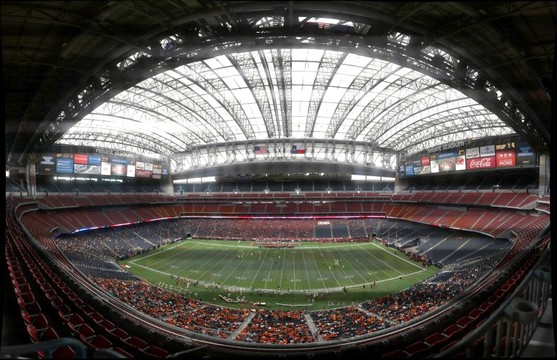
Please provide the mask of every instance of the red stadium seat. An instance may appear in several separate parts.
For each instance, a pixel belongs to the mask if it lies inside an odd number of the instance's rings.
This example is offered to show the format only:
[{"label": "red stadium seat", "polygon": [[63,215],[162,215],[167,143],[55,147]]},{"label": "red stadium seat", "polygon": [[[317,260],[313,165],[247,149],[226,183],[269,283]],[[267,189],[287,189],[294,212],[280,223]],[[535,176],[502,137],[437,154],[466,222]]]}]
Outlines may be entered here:
[{"label": "red stadium seat", "polygon": [[51,356],[55,359],[75,359],[75,351],[69,346],[65,346],[57,349],[53,352],[53,356]]},{"label": "red stadium seat", "polygon": [[51,303],[52,306],[57,309],[61,306],[64,305],[64,301],[58,296],[54,297],[55,298],[50,299]]},{"label": "red stadium seat", "polygon": [[85,304],[83,300],[81,298],[77,297],[76,298],[70,299],[77,308],[82,308]]},{"label": "red stadium seat", "polygon": [[23,309],[20,310],[20,311],[22,318],[25,322],[27,324],[31,324],[33,323],[33,319],[38,316],[38,314],[30,315],[27,310]]},{"label": "red stadium seat", "polygon": [[475,308],[471,310],[469,314],[469,317],[475,320],[478,319],[483,312],[484,311],[479,308]]},{"label": "red stadium seat", "polygon": [[80,336],[81,340],[87,345],[94,350],[105,349],[112,348],[113,345],[111,341],[106,338],[102,335],[98,334],[87,338],[84,338]]},{"label": "red stadium seat", "polygon": [[32,319],[32,323],[35,328],[40,332],[47,329],[46,328],[49,326],[49,323],[43,313],[39,313]]},{"label": "red stadium seat", "polygon": [[51,288],[46,290],[45,293],[46,298],[50,300],[57,296],[57,294],[55,290]]},{"label": "red stadium seat", "polygon": [[146,349],[140,349],[140,351],[142,355],[142,357],[149,358],[165,358],[170,354],[166,350],[156,346],[151,345],[153,346],[150,346]]},{"label": "red stadium seat", "polygon": [[409,356],[409,354],[403,350],[401,349],[398,349],[385,353],[381,355],[381,359],[395,359],[408,358]]},{"label": "red stadium seat", "polygon": [[104,316],[98,312],[96,311],[92,311],[94,312],[88,313],[85,314],[95,322],[98,322],[104,319]]},{"label": "red stadium seat", "polygon": [[456,324],[462,328],[466,328],[469,324],[473,322],[474,319],[471,318],[467,315],[465,315],[458,320],[457,320]]},{"label": "red stadium seat", "polygon": [[89,314],[95,312],[95,309],[89,305],[87,304],[84,305],[80,307],[84,314],[88,315]]},{"label": "red stadium seat", "polygon": [[85,340],[95,335],[95,331],[86,323],[83,323],[79,328],[79,337],[83,340]]},{"label": "red stadium seat", "polygon": [[32,295],[32,291],[28,283],[27,282],[19,283],[15,283],[15,285],[13,280],[12,283],[14,286],[14,290],[16,293],[17,294],[28,294],[28,293]]},{"label": "red stadium seat", "polygon": [[124,341],[126,344],[130,345],[135,348],[139,350],[143,350],[147,348],[148,347],[148,343],[145,341],[135,336],[133,336]]},{"label": "red stadium seat", "polygon": [[45,292],[46,292],[51,289],[53,289],[50,283],[42,283],[44,284],[40,284],[40,288]]},{"label": "red stadium seat", "polygon": [[64,304],[57,309],[59,318],[61,319],[64,324],[67,324],[68,320],[71,316],[73,313],[72,309],[71,309],[66,305]]},{"label": "red stadium seat", "polygon": [[119,347],[114,347],[113,349],[114,351],[119,353],[125,357],[128,358],[133,358],[133,356],[128,352]]},{"label": "red stadium seat", "polygon": [[453,335],[459,335],[457,334],[464,331],[464,327],[459,326],[459,325],[455,323],[450,325],[443,330],[443,333],[449,337],[453,337]]},{"label": "red stadium seat", "polygon": [[441,332],[437,332],[430,335],[425,338],[425,342],[431,346],[436,345],[441,342],[447,339],[449,337],[447,336]]},{"label": "red stadium seat", "polygon": [[117,326],[114,330],[110,331],[110,335],[113,337],[122,341],[124,341],[130,338],[130,335],[124,330],[118,327]]},{"label": "red stadium seat", "polygon": [[51,327],[46,327],[48,328],[41,330],[43,331],[39,331],[31,324],[27,324],[26,329],[27,327],[27,331],[33,342],[39,342],[48,340],[59,339],[59,337],[56,331]]},{"label": "red stadium seat", "polygon": [[24,300],[18,297],[17,301],[19,305],[21,310],[26,310],[31,316],[39,314],[42,311],[40,305],[36,302],[34,302],[30,304],[25,304]]},{"label": "red stadium seat", "polygon": [[18,296],[18,299],[21,299],[25,305],[25,306],[35,303],[35,298],[32,292],[30,292],[22,293],[18,288],[14,288],[17,296]]},{"label": "red stadium seat", "polygon": [[[49,327],[44,330],[40,332],[31,324],[27,324],[27,331],[31,338],[32,342],[36,343],[37,342],[41,342],[58,339],[60,338],[56,331],[51,327]],[[38,351],[37,353],[39,358],[42,359],[46,357],[45,351]],[[59,355],[65,355],[62,349]],[[59,350],[61,349],[56,349]],[[54,357],[57,358],[59,357]]]},{"label": "red stadium seat", "polygon": [[419,340],[407,346],[404,350],[405,352],[409,354],[409,356],[413,356],[418,352],[420,352],[426,350],[431,346],[425,342],[421,340]]},{"label": "red stadium seat", "polygon": [[76,337],[79,333],[80,327],[84,324],[84,320],[83,319],[79,314],[75,313],[74,313],[68,318],[67,323],[68,327],[69,327]]},{"label": "red stadium seat", "polygon": [[108,332],[109,333],[115,329],[116,329],[116,327],[113,323],[108,320],[104,318],[99,321],[96,321],[97,324],[104,329],[104,331]]}]

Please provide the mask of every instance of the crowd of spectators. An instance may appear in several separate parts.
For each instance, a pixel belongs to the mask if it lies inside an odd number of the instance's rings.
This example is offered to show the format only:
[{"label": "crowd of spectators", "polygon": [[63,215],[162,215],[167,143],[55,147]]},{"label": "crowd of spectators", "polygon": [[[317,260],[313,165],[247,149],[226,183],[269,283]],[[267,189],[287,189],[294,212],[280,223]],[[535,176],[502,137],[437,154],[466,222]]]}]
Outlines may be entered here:
[{"label": "crowd of spectators", "polygon": [[[158,246],[178,239],[191,232],[201,237],[212,237],[211,234],[233,234],[236,230],[245,237],[271,235],[281,227],[281,234],[296,235],[313,233],[315,221],[301,220],[290,222],[272,220],[252,221],[197,219],[178,219],[171,221],[161,221],[149,226],[133,226],[114,229],[108,233],[105,228],[75,236],[59,237],[55,240],[58,248],[66,254],[67,258],[111,294],[136,309],[154,318],[199,334],[244,342],[288,344],[338,340],[371,333],[409,321],[452,300],[491,267],[485,263],[476,263],[461,270],[456,269],[444,271],[435,277],[398,293],[382,297],[359,304],[324,310],[282,310],[230,308],[203,302],[132,277],[121,276],[121,273],[128,273],[113,262],[108,264],[110,258],[126,256],[132,251],[147,251],[152,246]],[[361,227],[366,227],[365,221],[352,219],[338,222],[346,225],[352,233],[352,227],[358,230],[353,233],[361,234]],[[319,239],[323,241],[354,241],[349,238],[334,239]]]},{"label": "crowd of spectators", "polygon": [[360,335],[364,335],[387,328],[391,326],[389,322],[382,318],[369,315],[354,305],[334,309],[315,311],[310,313],[322,339],[326,341],[348,338]]},{"label": "crowd of spectators", "polygon": [[417,284],[406,290],[378,298],[371,301],[362,302],[361,306],[368,311],[398,324],[404,323],[433,310],[443,305],[459,296],[464,290],[478,279],[487,269],[486,264],[466,267],[466,271],[446,271],[429,280]]},{"label": "crowd of spectators", "polygon": [[316,338],[312,333],[306,321],[303,311],[297,310],[274,310],[258,309],[255,315],[247,325],[246,325],[235,339],[239,341],[261,343],[283,344],[306,343],[316,342]]},{"label": "crowd of spectators", "polygon": [[[368,334],[410,321],[445,304],[449,301],[457,297],[489,268],[485,263],[480,266],[468,266],[463,269],[443,272],[427,281],[417,284],[406,290],[355,305],[323,310],[280,310],[233,308],[219,306],[203,302],[153,285],[145,281],[93,277],[94,281],[105,288],[109,293],[138,310],[155,318],[199,334],[245,342],[283,344],[306,343],[337,340]],[[252,319],[248,318],[253,311]]]}]

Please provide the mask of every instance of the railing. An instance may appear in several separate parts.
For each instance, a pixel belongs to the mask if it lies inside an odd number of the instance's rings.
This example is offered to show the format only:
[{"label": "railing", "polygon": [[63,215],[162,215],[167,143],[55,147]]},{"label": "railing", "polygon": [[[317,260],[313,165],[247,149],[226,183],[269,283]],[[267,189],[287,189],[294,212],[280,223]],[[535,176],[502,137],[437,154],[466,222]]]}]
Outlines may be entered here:
[{"label": "railing", "polygon": [[473,358],[506,357],[519,358],[526,348],[534,333],[547,306],[549,297],[551,297],[551,267],[550,248],[548,247],[534,267],[532,271],[528,274],[510,297],[482,323],[474,330],[468,334],[455,344],[435,355],[434,358],[452,358],[456,357]]}]

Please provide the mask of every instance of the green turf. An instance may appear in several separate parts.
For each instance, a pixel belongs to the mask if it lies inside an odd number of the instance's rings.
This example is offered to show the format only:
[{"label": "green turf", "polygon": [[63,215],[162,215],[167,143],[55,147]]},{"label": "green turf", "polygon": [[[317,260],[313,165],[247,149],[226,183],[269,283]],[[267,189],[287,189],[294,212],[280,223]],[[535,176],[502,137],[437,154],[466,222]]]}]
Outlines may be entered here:
[{"label": "green turf", "polygon": [[[410,260],[405,254],[376,242],[356,243],[327,243],[305,242],[293,248],[259,248],[254,242],[189,239],[165,246],[120,263],[128,266],[128,271],[153,283],[204,301],[234,307],[252,307],[254,302],[264,302],[271,308],[305,307],[319,309],[350,305],[402,290],[435,274],[439,269],[433,266],[424,267],[421,263]],[[246,300],[239,303],[226,302],[221,296],[234,300]],[[373,282],[376,286],[371,288]]]}]

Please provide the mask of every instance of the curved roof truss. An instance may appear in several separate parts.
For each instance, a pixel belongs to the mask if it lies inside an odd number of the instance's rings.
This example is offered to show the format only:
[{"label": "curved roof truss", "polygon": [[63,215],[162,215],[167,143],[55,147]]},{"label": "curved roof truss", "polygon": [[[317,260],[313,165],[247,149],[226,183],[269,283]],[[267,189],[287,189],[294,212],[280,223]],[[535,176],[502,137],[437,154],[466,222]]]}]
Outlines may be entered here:
[{"label": "curved roof truss", "polygon": [[[514,131],[527,139],[538,152],[550,150],[552,62],[555,40],[554,7],[545,2],[515,3],[467,3],[327,2],[323,3],[282,1],[262,2],[168,2],[157,3],[124,1],[107,3],[10,2],[2,5],[3,47],[8,94],[7,111],[7,164],[23,164],[29,154],[47,151],[55,143],[91,144],[88,139],[104,138],[106,132],[133,139],[134,131],[126,133],[119,124],[127,117],[134,123],[153,121],[158,130],[141,134],[129,145],[142,151],[170,155],[186,146],[241,139],[279,139],[294,136],[376,142],[402,152],[418,151],[435,143],[452,142],[464,132],[470,137]],[[88,117],[109,115],[113,113],[123,114],[109,130],[95,130],[93,122],[85,126],[90,134],[72,134],[71,127]],[[444,108],[467,98],[471,104],[457,106],[459,115]],[[116,109],[132,101],[139,102],[127,112]],[[154,137],[152,146],[140,139]],[[431,136],[426,129],[434,129],[440,136]],[[107,139],[116,148],[121,140]],[[107,128],[109,122],[94,123]]]},{"label": "curved roof truss", "polygon": [[[87,114],[60,138],[59,144],[88,145],[82,133],[89,139],[105,134],[110,122],[101,119],[112,117],[113,128],[110,132],[116,138],[108,143],[118,144],[117,138],[129,128],[137,132],[139,138],[148,137],[161,140],[152,143],[137,142],[138,152],[150,152],[168,155],[185,151],[192,146],[217,142],[290,138],[295,137],[365,141],[398,151],[410,153],[447,142],[514,132],[500,117],[508,118],[514,115],[495,96],[489,96],[490,89],[480,88],[471,76],[460,80],[453,77],[459,68],[447,70],[450,66],[444,61],[438,65],[445,68],[443,72],[432,63],[436,55],[421,53],[419,59],[407,56],[407,49],[401,44],[379,48],[361,38],[269,37],[264,40],[273,46],[253,50],[253,40],[233,45],[234,49],[212,57],[196,58],[197,51],[179,52],[161,62],[143,61],[151,66],[137,67],[142,62],[137,58],[133,66],[125,61],[119,63],[122,78],[129,72],[142,72],[144,79],[113,96]],[[220,42],[220,48],[227,48],[231,40]],[[190,56],[190,61],[180,61],[183,54]],[[331,42],[337,42],[337,49],[331,49]],[[321,43],[325,40],[328,44],[326,48]],[[284,49],[284,42],[291,45]],[[170,68],[171,63],[178,65]]]},{"label": "curved roof truss", "polygon": [[[517,103],[493,86],[486,76],[445,50],[426,44],[422,37],[393,32],[384,37],[361,33],[370,29],[364,24],[327,19],[329,26],[310,18],[303,19],[297,34],[291,35],[282,18],[257,18],[256,25],[240,27],[240,31],[233,32],[228,24],[182,35],[164,36],[145,50],[137,51],[108,67],[101,77],[90,77],[90,82],[59,115],[50,134],[58,144],[126,148],[136,153],[168,155],[183,154],[193,148],[218,143],[258,140],[301,138],[366,142],[393,152],[412,153],[446,143],[531,130],[535,135],[537,127],[528,126],[528,117],[521,112]],[[65,131],[58,129],[69,124],[75,124]]]}]

